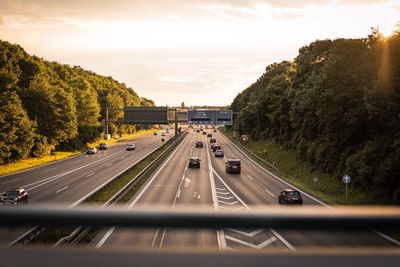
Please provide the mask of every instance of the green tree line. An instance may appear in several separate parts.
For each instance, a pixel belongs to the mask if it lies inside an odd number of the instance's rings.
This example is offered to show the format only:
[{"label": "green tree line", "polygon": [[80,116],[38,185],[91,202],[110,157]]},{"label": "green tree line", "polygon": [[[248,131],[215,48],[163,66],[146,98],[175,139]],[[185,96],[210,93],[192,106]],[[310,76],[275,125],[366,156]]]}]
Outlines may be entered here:
[{"label": "green tree line", "polygon": [[[38,157],[48,154],[51,149],[80,149],[86,146],[86,142],[91,142],[99,138],[104,128],[101,119],[105,118],[106,108],[122,108],[126,106],[154,106],[154,102],[149,99],[139,97],[134,90],[110,77],[102,76],[77,66],[71,66],[48,61],[28,54],[19,46],[0,40],[0,164],[5,164],[29,157]],[[110,133],[133,133],[140,126],[128,125],[122,125],[117,123],[110,126]],[[114,110],[109,113],[109,120],[122,120],[123,112]]]},{"label": "green tree line", "polygon": [[301,158],[322,171],[340,179],[345,173],[353,177],[353,185],[382,202],[393,202],[400,203],[400,30],[395,31],[392,36],[385,38],[374,28],[372,33],[367,38],[355,39],[318,40],[300,49],[296,58],[292,61],[285,61],[269,65],[263,75],[253,84],[237,95],[231,105],[234,112],[238,112],[236,130],[243,134],[248,134],[255,140],[272,140],[288,149],[294,149],[300,154]]}]

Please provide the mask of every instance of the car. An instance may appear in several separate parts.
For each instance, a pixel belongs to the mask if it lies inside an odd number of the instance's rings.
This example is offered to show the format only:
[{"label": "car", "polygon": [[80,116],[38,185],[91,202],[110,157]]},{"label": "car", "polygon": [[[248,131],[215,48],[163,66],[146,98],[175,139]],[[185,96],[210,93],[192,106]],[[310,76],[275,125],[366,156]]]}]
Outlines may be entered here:
[{"label": "car", "polygon": [[203,131],[203,133],[201,134],[206,135],[207,133]]},{"label": "car", "polygon": [[215,152],[215,157],[224,157],[224,150],[220,149],[217,149]]},{"label": "car", "polygon": [[153,135],[158,135],[158,133],[157,132],[153,132]]},{"label": "car", "polygon": [[162,132],[164,133],[160,133],[162,134],[160,135],[165,137],[166,135],[166,133]]},{"label": "car", "polygon": [[98,148],[100,150],[108,150],[108,145],[105,143],[101,143]]},{"label": "car", "polygon": [[135,150],[135,145],[133,144],[127,144],[126,146],[126,150],[129,151]]},{"label": "car", "polygon": [[10,205],[27,204],[28,202],[29,196],[26,190],[22,188],[15,188],[17,189],[12,189],[5,192],[4,194],[0,195],[0,205]]},{"label": "car", "polygon": [[97,149],[94,147],[90,148],[88,148],[87,152],[86,150],[86,154],[96,154],[97,153]]},{"label": "car", "polygon": [[188,166],[190,168],[200,168],[200,159],[197,157],[192,157],[189,159]]},{"label": "car", "polygon": [[195,147],[198,148],[203,148],[203,146],[204,146],[202,141],[198,141],[198,143],[197,141]]},{"label": "car", "polygon": [[210,143],[213,143],[211,144],[216,143],[216,138],[210,138]]},{"label": "car", "polygon": [[241,172],[241,163],[240,159],[228,159],[228,161],[226,161],[226,167],[225,169],[227,173],[235,173],[240,174]]},{"label": "car", "polygon": [[299,191],[291,189],[284,189],[280,194],[278,198],[279,204],[294,204],[301,205],[303,204],[303,200],[301,196]]},{"label": "car", "polygon": [[200,128],[200,131],[203,131],[203,128]]},{"label": "car", "polygon": [[195,131],[198,133],[200,133],[200,130],[198,129]]},{"label": "car", "polygon": [[220,150],[221,148],[222,147],[218,144],[213,144],[212,151],[215,152],[216,150]]},{"label": "car", "polygon": [[207,137],[211,138],[213,136],[211,135],[213,134],[209,133],[208,132]]},{"label": "car", "polygon": [[215,130],[214,128],[213,132],[217,132],[216,128]]},{"label": "car", "polygon": [[169,129],[166,129],[166,133],[168,134],[169,133]]}]

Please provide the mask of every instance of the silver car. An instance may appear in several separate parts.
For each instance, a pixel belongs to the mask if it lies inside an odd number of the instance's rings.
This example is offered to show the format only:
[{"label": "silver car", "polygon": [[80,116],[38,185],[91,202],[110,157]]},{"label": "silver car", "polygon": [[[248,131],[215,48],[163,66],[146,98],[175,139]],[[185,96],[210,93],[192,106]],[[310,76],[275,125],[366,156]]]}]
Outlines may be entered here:
[{"label": "silver car", "polygon": [[221,149],[217,149],[215,152],[215,157],[224,157],[224,151]]}]

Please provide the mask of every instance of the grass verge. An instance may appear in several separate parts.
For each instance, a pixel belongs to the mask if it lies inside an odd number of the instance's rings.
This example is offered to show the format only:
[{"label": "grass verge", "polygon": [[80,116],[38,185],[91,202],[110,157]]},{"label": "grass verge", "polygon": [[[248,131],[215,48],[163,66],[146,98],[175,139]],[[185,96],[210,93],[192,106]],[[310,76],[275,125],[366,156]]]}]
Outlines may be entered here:
[{"label": "grass verge", "polygon": [[27,169],[52,162],[58,160],[62,159],[82,153],[78,151],[73,151],[75,152],[57,152],[53,155],[44,156],[41,158],[30,158],[13,163],[2,165],[0,165],[1,166],[0,171],[0,175],[3,175],[23,170]]}]

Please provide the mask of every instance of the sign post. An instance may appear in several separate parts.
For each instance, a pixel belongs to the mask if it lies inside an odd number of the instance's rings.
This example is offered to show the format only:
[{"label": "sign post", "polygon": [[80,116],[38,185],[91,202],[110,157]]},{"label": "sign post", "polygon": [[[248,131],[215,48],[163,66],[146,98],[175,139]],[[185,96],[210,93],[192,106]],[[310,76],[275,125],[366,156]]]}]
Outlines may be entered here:
[{"label": "sign post", "polygon": [[316,177],[313,178],[314,183],[314,187],[316,190],[317,186],[318,178]]},{"label": "sign post", "polygon": [[345,196],[346,202],[347,204],[348,194],[348,189],[347,191],[348,183],[352,182],[351,181],[351,177],[348,175],[344,175],[342,178],[343,184],[344,182],[346,187],[345,191],[346,197]]}]

